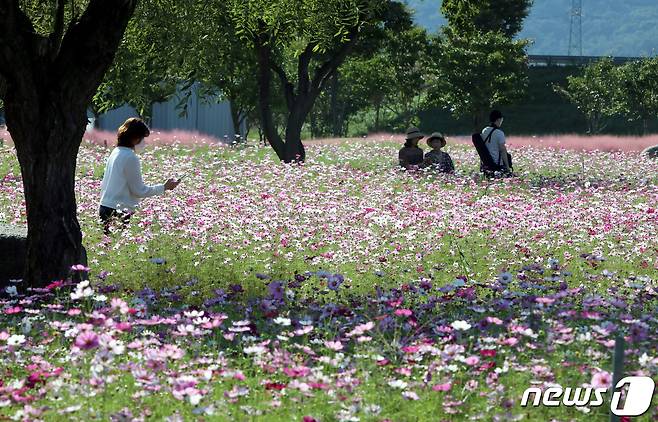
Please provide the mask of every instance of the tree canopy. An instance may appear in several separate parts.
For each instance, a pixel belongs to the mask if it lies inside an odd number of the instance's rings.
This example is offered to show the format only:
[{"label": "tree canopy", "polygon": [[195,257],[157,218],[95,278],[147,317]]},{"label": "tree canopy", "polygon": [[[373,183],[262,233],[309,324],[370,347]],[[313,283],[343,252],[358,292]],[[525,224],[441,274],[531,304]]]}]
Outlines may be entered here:
[{"label": "tree canopy", "polygon": [[455,117],[471,116],[475,130],[484,122],[487,110],[493,107],[510,103],[522,95],[527,83],[527,61],[526,48],[529,41],[512,39],[513,35],[519,31],[530,6],[530,0],[476,1],[451,0],[443,2],[442,9],[450,24],[444,28],[443,34],[435,37],[430,57],[434,58],[432,81],[430,92],[428,96],[430,103],[449,109]]},{"label": "tree canopy", "polygon": [[508,37],[514,37],[521,31],[525,19],[528,15],[532,1],[527,0],[443,0],[441,8],[442,12],[447,19],[450,27],[455,31],[462,34],[478,31],[485,32],[501,32]]}]

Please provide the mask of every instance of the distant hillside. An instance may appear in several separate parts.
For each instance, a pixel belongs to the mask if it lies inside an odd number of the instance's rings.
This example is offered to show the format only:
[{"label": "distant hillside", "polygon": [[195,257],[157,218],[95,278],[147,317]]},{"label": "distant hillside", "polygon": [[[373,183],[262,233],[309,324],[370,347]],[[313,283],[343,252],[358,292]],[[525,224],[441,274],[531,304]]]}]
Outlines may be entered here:
[{"label": "distant hillside", "polygon": [[[583,0],[583,55],[643,56],[658,54],[658,0]],[[530,15],[526,21],[521,37],[533,39],[534,43],[530,49],[530,54],[566,54],[568,49],[571,0],[535,0]],[[431,32],[437,31],[446,22],[440,13],[441,0],[407,0],[407,4],[416,11],[416,21]]]}]

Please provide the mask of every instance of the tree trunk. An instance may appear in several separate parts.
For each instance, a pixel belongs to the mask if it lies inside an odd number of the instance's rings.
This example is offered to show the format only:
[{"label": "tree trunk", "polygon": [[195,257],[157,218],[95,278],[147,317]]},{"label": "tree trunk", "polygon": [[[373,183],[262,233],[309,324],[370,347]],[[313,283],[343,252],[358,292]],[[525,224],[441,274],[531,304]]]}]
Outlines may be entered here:
[{"label": "tree trunk", "polygon": [[332,135],[335,137],[341,137],[340,128],[341,130],[340,114],[338,108],[338,102],[339,80],[339,72],[335,71],[332,77],[331,86],[331,108]]},{"label": "tree trunk", "polygon": [[477,133],[481,131],[485,124],[487,124],[486,112],[482,110],[478,111],[473,114],[473,129],[474,133]]},{"label": "tree trunk", "polygon": [[259,109],[261,120],[261,127],[265,138],[274,150],[280,160],[285,161],[286,157],[285,146],[274,123],[271,105],[271,82],[272,78],[270,48],[266,39],[262,39],[261,37],[256,38],[256,49],[258,65]]},{"label": "tree trunk", "polygon": [[381,103],[378,102],[376,105],[376,109],[375,124],[374,131],[377,132],[380,130],[380,117],[381,107]]},{"label": "tree trunk", "polygon": [[233,128],[230,138],[231,141],[235,141],[236,135],[238,135],[240,130],[240,117],[239,112],[232,102],[230,105],[231,116]]},{"label": "tree trunk", "polygon": [[23,179],[28,224],[27,253],[24,282],[27,287],[42,287],[54,280],[61,279],[69,275],[71,265],[81,263],[82,250],[82,236],[76,213],[75,184],[76,157],[87,123],[87,109],[93,96],[112,62],[128,22],[136,7],[136,0],[90,0],[84,13],[73,23],[67,26],[64,20],[65,2],[59,0],[52,32],[47,38],[36,33],[28,16],[23,13],[18,2],[1,2],[0,13],[0,78],[6,82],[3,98],[5,104],[7,125],[14,141]]},{"label": "tree trunk", "polygon": [[288,163],[293,162],[303,162],[305,159],[305,149],[301,139],[301,132],[307,115],[310,109],[303,104],[296,104],[289,114],[286,128],[285,145],[285,156],[283,161]]},{"label": "tree trunk", "polygon": [[77,218],[77,208],[75,194],[75,181],[76,159],[80,143],[86,127],[86,112],[81,108],[68,112],[72,107],[43,99],[38,105],[28,104],[24,107],[16,106],[13,101],[9,101],[7,110],[9,126],[14,140],[23,178],[24,193],[26,201],[28,230],[27,247],[27,256],[24,280],[28,286],[42,286],[54,280],[61,279],[69,274],[71,265],[81,263],[82,249],[82,234]]}]

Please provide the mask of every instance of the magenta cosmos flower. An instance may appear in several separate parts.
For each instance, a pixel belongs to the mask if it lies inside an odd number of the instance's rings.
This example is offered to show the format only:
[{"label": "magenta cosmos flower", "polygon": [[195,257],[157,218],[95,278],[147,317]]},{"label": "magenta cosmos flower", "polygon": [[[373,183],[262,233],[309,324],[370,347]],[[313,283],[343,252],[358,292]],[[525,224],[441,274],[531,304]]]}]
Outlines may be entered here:
[{"label": "magenta cosmos flower", "polygon": [[84,331],[77,336],[75,342],[75,346],[82,350],[89,350],[97,347],[99,343],[99,337],[95,332],[91,331]]}]

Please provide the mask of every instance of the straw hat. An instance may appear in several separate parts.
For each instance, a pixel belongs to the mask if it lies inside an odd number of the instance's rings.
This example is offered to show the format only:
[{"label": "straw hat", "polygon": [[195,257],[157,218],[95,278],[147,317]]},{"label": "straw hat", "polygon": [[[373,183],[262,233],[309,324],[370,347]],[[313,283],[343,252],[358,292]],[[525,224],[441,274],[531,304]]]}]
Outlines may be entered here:
[{"label": "straw hat", "polygon": [[411,127],[407,130],[406,135],[406,140],[419,139],[421,139],[427,136],[420,132],[420,130],[416,127]]},{"label": "straw hat", "polygon": [[442,133],[438,132],[434,132],[427,138],[427,142],[430,143],[433,139],[437,139],[445,141],[446,140],[444,135]]}]

